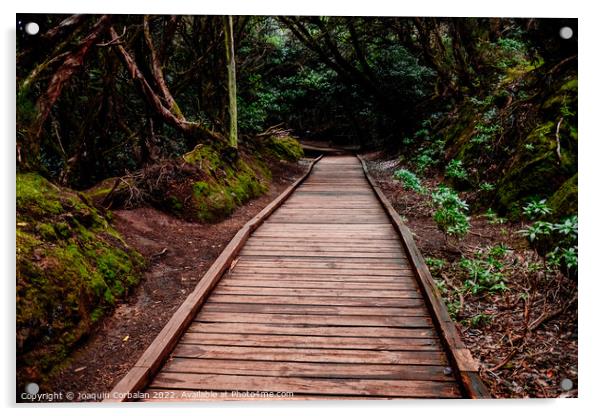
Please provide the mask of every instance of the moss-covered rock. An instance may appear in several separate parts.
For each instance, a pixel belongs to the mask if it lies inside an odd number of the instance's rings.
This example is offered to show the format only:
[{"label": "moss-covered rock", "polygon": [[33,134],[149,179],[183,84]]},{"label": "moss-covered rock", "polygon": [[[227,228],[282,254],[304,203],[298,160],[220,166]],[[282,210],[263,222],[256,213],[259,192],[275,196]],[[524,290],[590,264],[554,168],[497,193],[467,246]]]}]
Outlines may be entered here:
[{"label": "moss-covered rock", "polygon": [[576,110],[576,92],[577,82],[575,77],[569,77],[550,95],[543,101],[541,115],[542,119],[518,145],[516,151],[500,181],[497,193],[498,200],[503,211],[507,211],[511,217],[517,217],[520,212],[520,208],[528,199],[537,198],[549,198],[570,178],[577,174],[577,148],[578,144]]},{"label": "moss-covered rock", "polygon": [[191,151],[183,156],[184,161],[198,168],[205,180],[193,182],[190,190],[198,221],[212,222],[230,215],[236,207],[241,205],[250,199],[258,196],[268,191],[267,183],[270,178],[266,177],[264,164],[258,158],[247,156],[242,154],[232,155],[225,149],[215,145],[200,144]]},{"label": "moss-covered rock", "polygon": [[566,181],[564,183],[548,200],[548,204],[552,211],[551,215],[553,219],[558,220],[571,215],[577,214],[578,208],[578,174],[576,174]]},{"label": "moss-covered rock", "polygon": [[285,136],[284,137],[270,136],[264,143],[264,148],[269,155],[279,160],[292,161],[297,161],[305,155],[299,142],[295,139],[291,137]]},{"label": "moss-covered rock", "polygon": [[16,193],[17,210],[16,255],[17,285],[16,290],[18,378],[24,381],[41,380],[54,366],[62,361],[79,341],[90,333],[95,322],[111,309],[117,299],[124,297],[130,288],[137,284],[143,264],[143,258],[124,243],[119,234],[97,210],[80,194],[53,184],[37,174],[17,174]]}]

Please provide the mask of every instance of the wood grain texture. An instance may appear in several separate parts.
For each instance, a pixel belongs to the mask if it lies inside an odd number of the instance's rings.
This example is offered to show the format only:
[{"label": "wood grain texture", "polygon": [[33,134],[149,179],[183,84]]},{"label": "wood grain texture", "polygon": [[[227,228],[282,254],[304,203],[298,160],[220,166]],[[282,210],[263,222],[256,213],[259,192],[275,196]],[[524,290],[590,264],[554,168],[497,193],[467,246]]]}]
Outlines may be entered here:
[{"label": "wood grain texture", "polygon": [[[253,223],[234,255],[229,258],[227,272],[222,272],[195,308],[193,315],[178,335],[170,338],[170,355],[161,357],[152,372],[140,367],[137,388],[153,394],[144,400],[236,400],[242,398],[194,394],[199,393],[242,391],[261,392],[287,392],[286,398],[261,394],[241,399],[277,399],[310,400],[329,398],[445,398],[478,397],[474,392],[479,386],[465,348],[461,348],[457,334],[441,324],[442,312],[432,306],[431,286],[425,287],[425,277],[396,220],[365,173],[361,161],[351,155],[322,158],[313,168],[311,174],[262,218]],[[465,384],[477,386],[470,391]]]},{"label": "wood grain texture", "polygon": [[309,175],[313,167],[322,158],[320,157],[311,162],[305,174],[289,187],[254,217],[244,225],[225,248],[197,285],[193,291],[179,308],[129,372],[115,385],[110,393],[110,398],[104,401],[126,401],[127,394],[136,392],[144,388],[148,381],[158,370],[163,362],[177,343],[180,337],[192,321],[195,315],[219,280],[235,258],[251,234],[255,230],[288,198],[292,195],[294,191]]},{"label": "wood grain texture", "polygon": [[451,363],[460,381],[465,394],[470,398],[491,398],[490,394],[478,374],[479,367],[462,341],[454,323],[450,316],[427,266],[413,239],[411,232],[403,223],[397,213],[369,174],[365,161],[358,157],[362,165],[363,170],[376,195],[398,232],[403,243],[427,304],[433,316],[433,321],[440,333],[447,351],[451,359]]}]

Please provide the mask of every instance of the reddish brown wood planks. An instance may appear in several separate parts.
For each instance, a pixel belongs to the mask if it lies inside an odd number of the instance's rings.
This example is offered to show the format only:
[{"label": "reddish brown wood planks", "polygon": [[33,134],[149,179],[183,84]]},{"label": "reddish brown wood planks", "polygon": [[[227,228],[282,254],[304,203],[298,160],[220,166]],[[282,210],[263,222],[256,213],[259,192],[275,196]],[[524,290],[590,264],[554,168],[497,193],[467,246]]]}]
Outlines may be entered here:
[{"label": "reddish brown wood planks", "polygon": [[[465,390],[458,373],[449,372],[448,352],[433,321],[432,311],[417,280],[415,260],[406,254],[406,243],[364,174],[360,161],[355,156],[325,157],[314,168],[311,174],[280,207],[249,236],[233,264],[199,306],[199,310],[179,340],[169,359],[155,376],[147,376],[148,400],[190,399],[197,392],[228,392],[238,390],[258,392],[288,392],[287,399],[413,397],[436,398],[461,397]],[[212,399],[201,395],[200,400]]]}]

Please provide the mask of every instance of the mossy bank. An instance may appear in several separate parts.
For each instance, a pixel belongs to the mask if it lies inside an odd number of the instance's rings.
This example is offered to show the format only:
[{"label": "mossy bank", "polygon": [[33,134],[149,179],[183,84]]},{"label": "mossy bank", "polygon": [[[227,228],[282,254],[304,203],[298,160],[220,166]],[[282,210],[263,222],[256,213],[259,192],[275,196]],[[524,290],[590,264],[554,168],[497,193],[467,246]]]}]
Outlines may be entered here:
[{"label": "mossy bank", "polygon": [[16,185],[16,288],[17,374],[18,384],[34,381],[42,382],[52,368],[63,361],[77,344],[90,334],[95,324],[113,307],[117,300],[124,298],[130,289],[138,283],[144,263],[143,257],[125,244],[118,232],[111,226],[107,216],[98,211],[84,196],[69,189],[57,186],[35,173],[17,174]]},{"label": "mossy bank", "polygon": [[298,161],[303,155],[303,151],[298,141],[290,137],[279,137],[271,136],[260,140],[249,140],[234,149],[225,144],[216,142],[199,144],[180,158],[161,162],[136,172],[128,177],[106,180],[86,193],[92,198],[114,208],[118,207],[131,208],[145,205],[149,205],[175,216],[196,222],[216,222],[230,215],[235,209],[248,201],[265,193],[272,178],[270,167]]}]

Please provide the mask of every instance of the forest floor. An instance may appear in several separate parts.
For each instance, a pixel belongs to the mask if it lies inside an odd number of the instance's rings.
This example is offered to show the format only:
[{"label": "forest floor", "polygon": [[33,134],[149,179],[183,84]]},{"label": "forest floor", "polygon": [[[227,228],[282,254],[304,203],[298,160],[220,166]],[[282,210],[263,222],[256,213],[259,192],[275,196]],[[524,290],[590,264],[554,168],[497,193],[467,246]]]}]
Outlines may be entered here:
[{"label": "forest floor", "polygon": [[287,163],[272,167],[272,181],[268,192],[240,207],[228,218],[216,224],[201,224],[178,219],[150,207],[114,211],[114,226],[121,233],[128,244],[138,250],[149,262],[140,284],[126,300],[117,305],[112,315],[103,319],[95,333],[80,346],[60,369],[54,371],[45,387],[48,391],[63,392],[77,392],[89,395],[88,400],[95,400],[94,395],[109,391],[131,368],[185,299],[231,239],[245,223],[257,214],[305,171],[306,161],[302,160],[298,163]]},{"label": "forest floor", "polygon": [[[543,261],[517,232],[523,226],[515,223],[494,221],[474,213],[471,218],[471,232],[459,241],[445,236],[437,227],[432,217],[433,210],[426,195],[404,190],[401,184],[392,178],[393,172],[402,167],[398,159],[385,158],[380,152],[365,155],[371,173],[412,232],[417,245],[423,254],[456,322],[465,343],[482,366],[481,375],[494,397],[577,397],[577,350],[577,284],[559,273],[545,273],[541,266]],[[502,292],[473,294],[463,288],[468,276],[461,262],[462,258],[486,262],[499,262],[508,290]],[[443,179],[432,177],[421,182],[427,189],[434,189]],[[468,193],[460,193],[463,199],[470,201],[471,197]],[[494,248],[504,248],[496,252]]]}]

